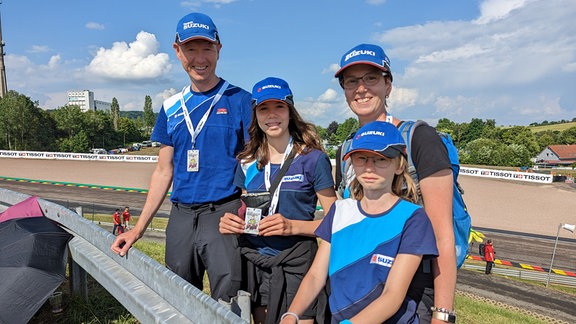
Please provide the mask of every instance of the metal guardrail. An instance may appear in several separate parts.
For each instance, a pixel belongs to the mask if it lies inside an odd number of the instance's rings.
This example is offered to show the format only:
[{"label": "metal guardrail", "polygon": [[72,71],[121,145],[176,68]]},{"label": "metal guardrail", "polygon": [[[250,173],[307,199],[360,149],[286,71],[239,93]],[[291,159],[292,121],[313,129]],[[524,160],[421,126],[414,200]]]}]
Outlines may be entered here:
[{"label": "metal guardrail", "polygon": [[[511,277],[533,281],[543,282],[547,282],[548,273],[531,270],[517,269],[518,268],[500,267],[495,266],[491,269],[493,273]],[[576,287],[576,278],[574,277],[560,275],[552,273],[550,276],[550,283],[558,284]],[[464,263],[462,268],[469,269],[485,271],[485,266],[475,265]]]},{"label": "metal guardrail", "polygon": [[[110,250],[110,245],[114,239],[114,235],[72,211],[64,207],[39,198],[38,201],[45,216],[61,224],[63,228],[74,236],[69,245],[73,261],[85,270],[116,298],[134,316],[142,323],[248,323],[227,307],[219,303],[165,267],[135,248],[131,248],[125,257],[118,256]],[[0,211],[31,196],[0,188]],[[77,278],[73,278],[73,284],[78,284]]]}]

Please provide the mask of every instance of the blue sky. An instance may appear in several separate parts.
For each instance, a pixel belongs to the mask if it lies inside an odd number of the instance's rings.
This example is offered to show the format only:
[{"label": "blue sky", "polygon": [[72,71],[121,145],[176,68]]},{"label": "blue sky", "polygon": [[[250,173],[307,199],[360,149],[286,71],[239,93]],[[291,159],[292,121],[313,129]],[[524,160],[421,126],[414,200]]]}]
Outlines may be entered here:
[{"label": "blue sky", "polygon": [[296,107],[307,120],[325,127],[332,121],[342,122],[353,115],[347,107],[342,91],[333,75],[344,52],[359,43],[374,43],[382,46],[390,58],[394,77],[394,89],[389,100],[389,111],[400,119],[423,119],[433,123],[444,117],[457,122],[469,122],[472,118],[495,119],[498,125],[526,125],[537,122],[576,118],[576,8],[573,0],[315,0],[301,1],[247,0],[151,1],[122,0],[77,1],[4,0],[0,6],[8,88],[28,96],[47,110],[65,105],[67,90],[93,90],[96,99],[110,102],[116,96],[122,110],[143,110],[145,95],[151,95],[155,111],[159,111],[163,99],[182,89],[189,81],[172,49],[176,24],[183,15],[196,10],[210,15],[218,27],[223,45],[217,71],[218,75],[250,91],[254,83],[268,76],[280,77],[288,81],[295,95]]}]

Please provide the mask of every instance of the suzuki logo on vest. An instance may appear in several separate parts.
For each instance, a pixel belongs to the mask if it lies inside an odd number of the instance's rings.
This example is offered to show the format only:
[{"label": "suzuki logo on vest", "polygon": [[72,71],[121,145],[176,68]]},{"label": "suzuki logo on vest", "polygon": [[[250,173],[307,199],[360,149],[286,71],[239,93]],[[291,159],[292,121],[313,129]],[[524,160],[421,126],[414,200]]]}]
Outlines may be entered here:
[{"label": "suzuki logo on vest", "polygon": [[371,264],[375,264],[387,267],[391,267],[395,258],[379,254],[373,254],[370,261]]}]

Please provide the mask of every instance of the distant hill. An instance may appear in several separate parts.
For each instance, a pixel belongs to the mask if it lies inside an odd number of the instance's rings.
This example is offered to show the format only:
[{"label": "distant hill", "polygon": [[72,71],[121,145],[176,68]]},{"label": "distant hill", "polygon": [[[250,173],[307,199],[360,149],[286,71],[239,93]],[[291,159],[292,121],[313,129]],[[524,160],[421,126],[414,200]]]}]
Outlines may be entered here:
[{"label": "distant hill", "polygon": [[554,131],[563,131],[572,127],[576,127],[576,122],[568,122],[570,123],[565,123],[551,124],[535,126],[528,126],[528,127],[532,132],[536,133],[549,130]]},{"label": "distant hill", "polygon": [[143,116],[143,111],[120,111],[119,114],[120,117],[126,117],[130,119],[135,119],[142,118]]}]

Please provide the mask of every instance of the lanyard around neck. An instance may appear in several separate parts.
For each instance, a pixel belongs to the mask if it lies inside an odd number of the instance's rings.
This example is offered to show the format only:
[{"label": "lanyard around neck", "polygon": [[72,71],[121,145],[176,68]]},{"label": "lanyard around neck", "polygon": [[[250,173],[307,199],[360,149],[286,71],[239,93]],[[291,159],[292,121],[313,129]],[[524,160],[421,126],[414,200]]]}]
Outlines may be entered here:
[{"label": "lanyard around neck", "polygon": [[188,86],[184,87],[181,93],[180,98],[181,106],[183,110],[184,114],[184,118],[189,132],[191,136],[192,145],[192,149],[196,148],[195,147],[195,142],[198,135],[201,131],[204,126],[209,115],[213,107],[220,99],[229,84],[226,80],[220,88],[218,92],[214,97],[208,109],[204,114],[195,129],[194,126],[189,115],[189,112],[186,106],[184,99],[184,93]]},{"label": "lanyard around neck", "polygon": [[[268,214],[269,215],[275,214],[279,198],[280,187],[282,183],[282,179],[280,179],[280,183],[276,188],[273,194]],[[265,167],[265,173],[264,178],[266,190],[269,190],[271,185],[270,181],[271,165],[270,160]],[[282,162],[279,168],[279,170],[281,169],[288,156],[292,150],[293,146],[293,140],[290,135],[289,141],[285,150],[283,157]]]}]

